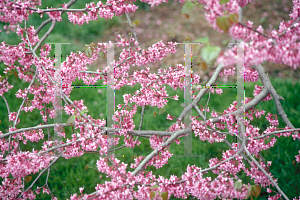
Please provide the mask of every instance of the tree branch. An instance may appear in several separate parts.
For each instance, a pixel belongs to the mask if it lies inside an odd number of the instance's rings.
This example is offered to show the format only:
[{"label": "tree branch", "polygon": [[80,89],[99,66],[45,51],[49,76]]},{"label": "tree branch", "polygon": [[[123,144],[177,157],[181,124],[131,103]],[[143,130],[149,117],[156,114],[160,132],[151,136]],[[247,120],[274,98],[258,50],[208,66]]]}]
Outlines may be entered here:
[{"label": "tree branch", "polygon": [[[43,22],[42,23],[36,30],[35,36],[36,35],[37,35],[43,27],[52,21],[52,19],[50,18],[48,19]],[[66,7],[68,8],[72,6],[77,0],[71,0],[67,3]],[[64,11],[62,11],[61,15],[66,12]]]},{"label": "tree branch", "polygon": [[[264,69],[261,65],[257,66],[253,66],[253,67],[259,74],[261,80],[264,86],[265,87],[267,88],[269,93],[271,93],[271,94],[273,98],[277,109],[278,115],[280,115],[285,124],[292,129],[296,129],[295,128],[287,117],[287,115],[284,110],[281,104],[280,100],[284,100],[284,98],[279,95],[274,88],[265,70]],[[294,130],[294,134],[298,136],[298,132]],[[300,138],[297,137],[297,139],[300,143]]]}]

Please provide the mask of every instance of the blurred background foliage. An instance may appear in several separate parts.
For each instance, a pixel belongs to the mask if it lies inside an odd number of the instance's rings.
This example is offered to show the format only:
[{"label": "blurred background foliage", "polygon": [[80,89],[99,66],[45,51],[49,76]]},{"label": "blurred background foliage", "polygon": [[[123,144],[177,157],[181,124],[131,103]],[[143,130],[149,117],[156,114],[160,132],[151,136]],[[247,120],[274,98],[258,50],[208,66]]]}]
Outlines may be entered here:
[{"label": "blurred background foliage", "polygon": [[[48,182],[52,192],[59,199],[66,199],[75,193],[79,194],[79,187],[84,187],[84,193],[93,193],[97,184],[102,184],[109,179],[105,175],[98,172],[96,165],[99,154],[85,154],[81,157],[68,159],[60,158],[51,169]],[[267,161],[273,161],[270,171],[278,181],[279,186],[289,198],[300,196],[300,163],[295,163],[295,157],[298,153],[300,145],[298,141],[293,141],[292,137],[280,137],[272,148],[261,153]],[[101,18],[97,21],[92,21],[81,26],[74,25],[67,20],[67,14],[63,14],[63,21],[58,23],[53,31],[45,42],[58,42],[69,43],[73,45],[63,45],[62,51],[63,59],[71,52],[83,50],[84,44],[88,44],[101,37],[104,30],[109,29],[122,23],[119,16],[115,16],[110,21]],[[157,176],[163,174],[167,179],[173,174],[180,177],[185,172],[188,165],[195,165],[202,168],[208,167],[209,159],[216,157],[222,159],[222,152],[228,149],[225,143],[211,143],[202,141],[193,136],[192,146],[194,154],[200,157],[174,157],[184,154],[184,137],[180,138],[181,144],[171,144],[170,151],[174,155],[163,168],[148,167],[146,171],[151,171]],[[179,101],[170,100],[166,107],[166,113],[153,117],[154,112],[160,111],[157,107],[146,106],[142,130],[165,130],[175,122],[166,119],[168,113],[174,116],[178,116],[184,106],[184,93],[181,89],[174,90],[166,85],[169,96],[179,95]],[[300,83],[296,80],[289,79],[271,78],[273,86],[284,99],[282,103],[284,109],[292,124],[296,127],[300,127],[300,92]],[[88,114],[95,118],[106,119],[106,88],[74,88],[70,98],[74,100],[82,99],[89,110]],[[145,156],[151,152],[150,144],[147,138],[140,138],[141,144],[133,149],[124,148],[116,152],[117,158],[128,164],[127,169],[131,171],[130,164],[135,162],[133,156]],[[212,110],[220,112],[227,108],[236,98],[236,90],[231,88],[223,88],[224,93],[221,97],[212,93],[208,106]],[[17,112],[22,101],[14,95],[18,89],[25,89],[29,83],[22,82],[13,75],[9,75],[9,82],[15,87],[8,92],[4,94],[9,103],[11,112]],[[20,118],[21,122],[16,126],[20,128],[34,126],[43,122],[37,109],[30,113],[21,112]],[[3,100],[0,100],[0,129],[4,134],[13,123],[8,121],[7,110]],[[141,85],[137,85],[133,87],[127,86],[116,91],[115,97],[116,105],[123,103],[123,93],[134,93]],[[44,141],[34,142],[28,141],[27,146],[20,142],[22,151],[40,150],[43,143],[48,137],[47,130],[44,130]],[[17,44],[22,41],[15,33],[7,34],[3,31],[0,35],[2,40],[9,44]],[[278,114],[273,100],[266,102],[262,102],[255,108],[265,110],[273,114]],[[27,23],[37,28],[45,19],[46,15],[41,19],[38,14],[31,15]],[[260,128],[261,132],[270,125],[264,117],[258,119],[254,119],[252,124]],[[56,6],[65,2],[57,0],[43,1],[43,8]],[[246,97],[253,97],[254,83],[246,83],[245,88]],[[246,185],[255,183],[241,171],[238,175]],[[141,106],[133,118],[137,130],[141,117]],[[147,12],[151,8],[148,4],[138,1],[133,2]],[[47,173],[44,173],[37,182],[33,188],[44,185]],[[79,1],[71,8],[83,8],[88,1]],[[261,194],[257,199],[266,199],[269,195],[263,187]],[[72,133],[71,127],[65,127],[66,138],[70,137]],[[49,195],[40,193],[36,199],[50,199]],[[209,94],[205,94],[200,104],[205,107]],[[39,174],[32,174],[32,180],[25,184],[26,189]],[[49,24],[41,30],[40,35],[44,35],[50,26]],[[215,179],[216,175],[209,171],[204,177],[210,176]],[[279,116],[279,128],[286,127]],[[3,75],[4,64],[0,63],[0,75]],[[82,81],[76,80],[73,85],[83,85]],[[67,121],[68,117],[63,111],[63,122]],[[121,137],[118,147],[124,144],[123,137]],[[228,135],[228,140],[232,143],[233,137]],[[51,50],[50,56],[54,56],[54,50]],[[29,99],[33,99],[33,95],[29,95]],[[53,120],[49,119],[49,124],[53,123]],[[194,109],[191,115],[196,115]],[[1,29],[5,24],[1,22]],[[54,133],[52,128],[49,133]],[[101,80],[97,84],[102,85]],[[255,84],[261,85],[261,81]]]}]

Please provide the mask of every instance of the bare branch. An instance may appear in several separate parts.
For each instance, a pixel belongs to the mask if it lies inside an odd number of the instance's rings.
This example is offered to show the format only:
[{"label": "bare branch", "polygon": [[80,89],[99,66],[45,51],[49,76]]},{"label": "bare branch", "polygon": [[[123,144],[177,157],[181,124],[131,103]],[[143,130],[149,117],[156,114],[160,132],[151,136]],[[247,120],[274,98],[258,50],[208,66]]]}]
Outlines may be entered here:
[{"label": "bare branch", "polygon": [[[48,125],[43,125],[32,127],[23,128],[21,129],[10,132],[0,135],[0,139],[8,136],[13,135],[17,133],[23,132],[27,131],[40,129],[47,128],[51,128],[55,126],[55,124],[46,124]],[[70,126],[72,125],[68,124],[63,123],[58,125],[64,126],[65,127]]]},{"label": "bare branch", "polygon": [[282,133],[287,132],[295,131],[299,131],[300,129],[300,128],[294,128],[292,129],[282,130],[276,131],[266,134],[260,135],[262,136],[253,137],[253,139],[259,139],[267,137],[271,135]]},{"label": "bare branch", "polygon": [[6,105],[8,112],[9,116],[10,114],[10,109],[7,101],[5,97],[2,95],[2,97]]},{"label": "bare branch", "polygon": [[[42,23],[36,30],[35,36],[36,35],[37,35],[43,27],[52,21],[52,19],[50,18],[48,19],[43,22]],[[71,7],[77,0],[70,0],[66,5],[67,8]],[[62,14],[66,11],[62,11],[61,16]]]},{"label": "bare branch", "polygon": [[[161,147],[165,147],[169,145],[176,139],[180,136],[189,133],[193,132],[191,128],[187,128],[185,129],[179,130],[169,138],[162,144],[158,146]],[[136,175],[143,170],[144,167],[148,162],[150,160],[156,155],[158,154],[159,148],[157,148],[149,154],[139,165],[133,172],[132,175],[134,176]]]},{"label": "bare branch", "polygon": [[[270,92],[275,102],[275,104],[277,109],[278,115],[280,115],[285,124],[292,129],[296,129],[295,128],[287,117],[287,115],[284,110],[281,104],[280,100],[284,100],[284,98],[279,95],[274,88],[266,72],[262,66],[261,65],[257,66],[253,66],[253,67],[259,74],[261,80],[264,86],[264,88],[268,88],[268,92]],[[294,134],[298,136],[298,132],[294,130]],[[297,137],[297,139],[300,143],[300,138]]]}]

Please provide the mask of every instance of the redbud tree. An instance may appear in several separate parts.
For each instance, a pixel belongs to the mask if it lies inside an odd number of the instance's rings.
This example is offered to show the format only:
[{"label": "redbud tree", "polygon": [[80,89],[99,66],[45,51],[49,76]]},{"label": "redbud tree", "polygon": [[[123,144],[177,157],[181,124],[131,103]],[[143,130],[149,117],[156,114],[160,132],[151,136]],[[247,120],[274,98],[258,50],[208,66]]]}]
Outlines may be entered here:
[{"label": "redbud tree", "polygon": [[[40,0],[22,1],[0,0],[1,22],[8,23],[6,29],[18,34],[22,41],[17,45],[10,45],[2,41],[0,47],[0,59],[5,65],[4,76],[0,76],[0,94],[7,108],[9,121],[13,123],[8,132],[0,132],[0,174],[2,181],[0,188],[0,199],[35,199],[42,189],[56,199],[49,187],[33,189],[34,185],[39,178],[54,165],[59,158],[66,159],[83,156],[85,150],[99,152],[99,158],[96,163],[98,172],[107,174],[110,180],[95,187],[95,192],[87,194],[83,192],[84,188],[80,188],[81,195],[74,194],[69,199],[169,199],[173,197],[185,199],[190,196],[200,199],[245,199],[259,196],[261,187],[266,188],[270,195],[269,199],[289,199],[277,183],[277,179],[268,170],[272,163],[261,156],[260,152],[271,148],[276,142],[276,137],[284,136],[293,138],[294,142],[300,142],[299,128],[295,128],[286,115],[281,104],[282,97],[276,92],[262,64],[267,61],[286,65],[296,69],[300,66],[299,36],[300,0],[293,0],[293,9],[289,16],[291,20],[281,22],[278,30],[272,30],[267,35],[261,26],[257,28],[252,27],[253,22],[242,23],[243,10],[251,0],[217,0],[180,1],[183,5],[182,13],[186,15],[194,6],[198,6],[205,11],[206,20],[210,23],[214,30],[228,35],[233,39],[224,52],[217,46],[211,46],[206,39],[201,38],[196,41],[204,44],[201,48],[201,58],[206,65],[214,61],[214,72],[204,86],[199,85],[201,77],[191,70],[191,63],[186,62],[186,67],[180,64],[152,73],[147,65],[163,59],[169,54],[176,53],[179,43],[159,41],[146,50],[141,49],[134,27],[139,24],[138,20],[132,22],[128,13],[134,12],[139,8],[130,1],[88,2],[85,8],[75,9],[70,8],[77,0],[73,0],[53,8],[36,8],[42,5]],[[117,35],[115,44],[124,47],[117,61],[113,60],[103,69],[99,68],[95,71],[89,71],[87,66],[96,61],[100,55],[107,57],[111,43],[106,44],[100,43],[87,45],[84,51],[70,54],[59,68],[55,68],[55,59],[48,58],[52,45],[44,43],[65,11],[71,23],[81,25],[100,18],[111,19],[115,16],[126,15],[133,34],[127,38]],[[187,167],[186,172],[179,177],[173,175],[169,178],[155,176],[146,170],[150,165],[157,168],[165,167],[168,161],[173,155],[169,150],[171,143],[181,144],[179,138],[195,134],[200,140],[212,143],[225,143],[229,146],[221,159],[211,157],[209,166],[203,169],[194,165]],[[141,86],[134,94],[123,94],[124,104],[118,104],[113,116],[114,126],[108,127],[105,119],[94,119],[88,113],[87,107],[82,100],[70,98],[72,82],[78,78],[88,85],[93,85],[99,80],[117,90],[126,85],[133,86],[137,84]],[[263,86],[255,86],[254,98],[240,97],[219,114],[211,110],[208,118],[209,107],[200,107],[199,102],[207,92],[222,95],[223,89],[214,87],[217,77],[237,76],[238,90],[243,83],[261,81]],[[144,109],[147,105],[161,109],[158,114],[167,113],[167,120],[174,122],[166,131],[141,130],[141,124],[138,129],[132,119],[138,107],[142,107],[142,124]],[[135,163],[131,165],[132,172],[127,169],[127,165],[110,154],[112,146],[121,151],[124,147],[131,148],[141,145],[140,137],[148,138],[153,151],[148,155],[135,158]],[[192,93],[179,116],[174,116],[163,108],[170,101],[177,101],[179,96],[168,96],[165,85]],[[11,110],[5,95],[14,86],[10,84],[9,77],[12,73],[29,84],[24,88],[20,88],[15,95],[23,100],[17,111]],[[44,123],[31,127],[18,127],[20,113],[28,115],[35,109],[39,110]],[[283,130],[279,130],[277,116],[254,107],[263,101],[272,101],[286,126]],[[49,124],[47,119],[57,117],[57,108],[61,108],[56,95],[60,95],[64,104],[61,109],[70,117],[66,123]],[[28,21],[29,16],[38,13],[41,17],[50,16],[37,28],[25,23],[24,28],[19,25],[24,21]],[[29,140],[33,142],[44,140],[44,144],[39,150],[23,151],[20,147],[21,141],[25,144]],[[271,124],[260,134],[259,128],[251,125],[251,120],[264,116]],[[242,183],[237,174],[242,171],[254,181],[255,185]],[[73,135],[64,142],[56,137],[65,138],[64,126],[72,126]],[[39,174],[30,186],[25,189],[24,180],[31,174]],[[158,0],[142,0],[153,7],[165,2]],[[44,36],[38,34],[48,23],[52,24]],[[210,170],[218,176],[213,179],[204,175]],[[234,135],[237,141],[231,142],[227,140],[227,135]],[[124,136],[124,145],[118,147],[120,136]],[[140,67],[130,75],[129,70],[134,66]],[[48,139],[44,138],[44,130],[49,130]],[[196,112],[198,116],[190,116],[191,110]],[[300,155],[294,155],[297,162],[300,162]],[[45,105],[53,105],[52,109],[46,109]],[[252,166],[246,169],[245,162]],[[28,99],[29,94],[33,95],[33,99]]]}]

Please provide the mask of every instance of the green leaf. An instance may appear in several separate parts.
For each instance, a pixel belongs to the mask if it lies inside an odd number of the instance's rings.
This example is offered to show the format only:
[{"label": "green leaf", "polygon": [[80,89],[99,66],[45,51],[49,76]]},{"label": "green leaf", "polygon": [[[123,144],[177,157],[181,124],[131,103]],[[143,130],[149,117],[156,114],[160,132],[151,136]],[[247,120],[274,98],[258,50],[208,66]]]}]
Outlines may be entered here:
[{"label": "green leaf", "polygon": [[217,58],[221,51],[221,48],[217,46],[206,46],[202,48],[201,52],[201,56],[204,61],[204,62],[209,63],[210,63],[215,59]]},{"label": "green leaf", "polygon": [[185,2],[182,8],[181,13],[182,14],[190,14],[190,12],[194,9],[196,4],[194,4],[189,0],[185,1]]},{"label": "green leaf", "polygon": [[189,37],[185,37],[186,40],[190,41],[190,38]]},{"label": "green leaf", "polygon": [[202,44],[210,45],[209,40],[209,38],[207,37],[202,37],[204,38],[199,38],[193,41],[194,42],[200,42]]},{"label": "green leaf", "polygon": [[238,189],[242,188],[242,182],[238,181],[236,181],[235,180],[234,187],[237,191]]},{"label": "green leaf", "polygon": [[220,0],[220,5],[224,4],[230,1],[231,0]]},{"label": "green leaf", "polygon": [[91,58],[93,53],[93,52],[92,48],[87,48],[89,47],[85,48],[84,53],[87,57]]},{"label": "green leaf", "polygon": [[202,9],[204,9],[204,6],[202,4],[198,4],[197,2],[196,6]]},{"label": "green leaf", "polygon": [[238,17],[239,17],[237,13],[236,13],[229,15],[229,17],[228,18],[232,25],[233,22],[234,24],[238,23]]},{"label": "green leaf", "polygon": [[193,58],[197,58],[199,56],[195,56],[191,58],[191,62],[193,59]]},{"label": "green leaf", "polygon": [[161,108],[159,111],[159,115],[160,115],[166,111],[166,108]]},{"label": "green leaf", "polygon": [[80,114],[81,115],[89,111],[87,110],[89,109],[85,109],[81,111]]},{"label": "green leaf", "polygon": [[67,124],[72,124],[75,120],[75,115],[73,115],[69,117],[66,123]]},{"label": "green leaf", "polygon": [[137,25],[138,27],[140,22],[139,20],[138,20],[134,20],[132,23]]},{"label": "green leaf", "polygon": [[155,118],[157,114],[156,110],[153,115],[154,119]]},{"label": "green leaf", "polygon": [[159,188],[159,186],[157,185],[155,185],[150,187],[148,188]]},{"label": "green leaf", "polygon": [[106,57],[104,52],[103,52],[98,53],[101,55],[104,60],[105,58]]},{"label": "green leaf", "polygon": [[221,16],[223,17],[218,17],[217,20],[217,26],[226,33],[227,33],[231,25],[231,24],[227,16]]}]

